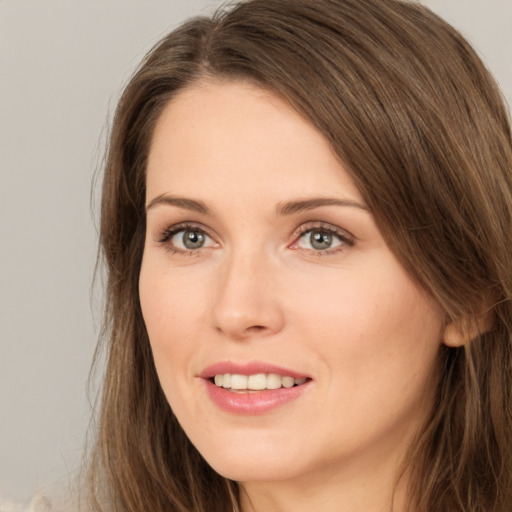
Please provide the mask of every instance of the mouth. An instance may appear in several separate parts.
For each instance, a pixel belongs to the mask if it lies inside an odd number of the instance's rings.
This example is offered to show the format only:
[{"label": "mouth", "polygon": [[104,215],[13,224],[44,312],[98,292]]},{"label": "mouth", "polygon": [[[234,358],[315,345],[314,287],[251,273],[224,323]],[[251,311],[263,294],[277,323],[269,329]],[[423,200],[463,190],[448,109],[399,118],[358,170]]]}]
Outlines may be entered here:
[{"label": "mouth", "polygon": [[305,377],[296,378],[292,376],[284,375],[284,376],[274,373],[258,373],[249,375],[225,373],[218,373],[209,379],[215,386],[237,393],[252,393],[267,390],[274,390],[282,388],[290,388],[302,385],[309,379]]},{"label": "mouth", "polygon": [[233,414],[254,415],[263,414],[279,408],[288,403],[294,402],[304,395],[312,382],[312,377],[270,364],[256,362],[245,364],[235,364],[231,362],[220,362],[205,369],[200,376],[206,385],[205,389],[212,402],[225,411]]}]

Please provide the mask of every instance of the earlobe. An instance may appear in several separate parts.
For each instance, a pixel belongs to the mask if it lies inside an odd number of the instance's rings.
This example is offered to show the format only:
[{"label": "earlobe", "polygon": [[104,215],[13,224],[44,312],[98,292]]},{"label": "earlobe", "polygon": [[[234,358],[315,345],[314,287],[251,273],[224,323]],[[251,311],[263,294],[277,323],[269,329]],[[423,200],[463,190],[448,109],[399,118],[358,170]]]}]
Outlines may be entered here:
[{"label": "earlobe", "polygon": [[484,314],[472,317],[463,317],[448,322],[445,327],[442,340],[443,344],[449,347],[456,348],[467,345],[470,341],[487,332],[492,330],[494,324],[492,311],[486,311]]},{"label": "earlobe", "polygon": [[470,340],[463,334],[466,333],[467,335],[467,330],[462,327],[462,323],[460,319],[449,322],[446,326],[444,330],[444,334],[442,340],[444,345],[453,348],[457,348],[462,346],[466,344],[466,341]]}]

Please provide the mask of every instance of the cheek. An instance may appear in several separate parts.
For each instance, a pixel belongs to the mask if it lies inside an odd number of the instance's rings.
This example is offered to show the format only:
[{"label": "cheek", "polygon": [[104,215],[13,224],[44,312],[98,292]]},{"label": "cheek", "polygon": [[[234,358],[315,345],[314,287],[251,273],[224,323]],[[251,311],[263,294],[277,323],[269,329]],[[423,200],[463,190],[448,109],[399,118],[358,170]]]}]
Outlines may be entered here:
[{"label": "cheek", "polygon": [[204,296],[204,290],[198,290],[197,283],[191,283],[186,280],[181,280],[179,274],[170,276],[168,272],[159,272],[157,264],[153,265],[151,261],[143,262],[139,283],[139,291],[141,307],[153,354],[156,368],[165,392],[171,388],[170,381],[173,381],[177,373],[189,372],[189,361],[200,338],[199,330],[202,323],[200,318],[205,312],[204,303],[200,303],[200,298]]},{"label": "cheek", "polygon": [[[309,347],[320,358],[323,378],[319,380],[320,392],[327,399],[309,412],[312,416],[323,419],[329,437],[336,439],[341,431],[347,446],[357,446],[361,439],[374,439],[386,432],[395,432],[393,439],[405,436],[419,425],[430,407],[436,384],[436,367],[442,328],[442,315],[402,272],[392,272],[379,276],[368,273],[362,276],[352,271],[337,282],[331,282],[329,294],[311,294],[302,302],[301,309],[314,303],[313,316],[302,317],[302,331],[308,334]],[[334,404],[325,415],[325,403]]]},{"label": "cheek", "polygon": [[342,345],[358,347],[369,344],[380,345],[385,337],[394,336],[397,342],[422,338],[423,330],[438,332],[440,323],[440,313],[424,294],[418,289],[400,267],[380,262],[380,265],[366,265],[363,272],[355,268],[340,269],[324,274],[309,275],[305,273],[297,275],[286,301],[290,315],[297,314],[297,318],[322,337],[334,337],[343,341]]},{"label": "cheek", "polygon": [[179,277],[179,271],[170,276],[168,271],[158,271],[158,265],[148,260],[142,265],[139,283],[139,292],[142,312],[150,343],[156,370],[162,389],[175,415],[181,420],[190,416],[199,421],[202,417],[195,394],[199,391],[190,384],[194,382],[192,364],[198,345],[198,341],[204,338],[200,329],[201,322],[200,317],[205,311],[204,303],[200,303],[199,298],[204,296],[204,290],[198,290],[197,285]]},{"label": "cheek", "polygon": [[323,282],[325,286],[314,286],[306,282],[290,296],[302,332],[307,334],[308,342],[321,357],[325,368],[339,385],[352,389],[366,390],[368,397],[383,394],[386,390],[393,395],[392,387],[399,394],[408,386],[413,386],[417,392],[428,381],[434,367],[441,340],[443,317],[439,309],[411,280],[391,256],[374,265],[366,264],[362,273],[355,268],[332,273],[329,280],[316,279],[317,285]]},{"label": "cheek", "polygon": [[198,324],[198,317],[204,310],[204,306],[201,302],[205,296],[205,290],[199,288],[204,279],[190,280],[190,273],[183,275],[179,271],[175,271],[171,274],[164,261],[160,263],[159,258],[150,257],[143,260],[139,281],[139,292],[142,311],[150,339],[156,341],[162,338],[170,340],[175,337],[190,336],[194,326]]}]

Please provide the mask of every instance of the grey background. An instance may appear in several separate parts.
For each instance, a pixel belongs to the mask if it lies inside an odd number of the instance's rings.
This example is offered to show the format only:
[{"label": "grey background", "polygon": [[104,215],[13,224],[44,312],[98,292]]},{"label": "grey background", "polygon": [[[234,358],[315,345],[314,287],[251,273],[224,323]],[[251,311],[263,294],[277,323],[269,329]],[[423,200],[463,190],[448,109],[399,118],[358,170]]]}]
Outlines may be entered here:
[{"label": "grey background", "polygon": [[[26,502],[40,489],[59,500],[76,477],[91,409],[86,397],[86,382],[97,335],[101,303],[95,300],[91,309],[90,292],[96,253],[95,213],[90,208],[92,176],[101,163],[108,124],[120,91],[144,53],[166,32],[188,16],[210,12],[220,3],[216,0],[156,1],[0,0],[0,502],[8,498]],[[512,0],[427,0],[423,1],[457,27],[473,43],[498,80],[508,101],[512,105]]]}]

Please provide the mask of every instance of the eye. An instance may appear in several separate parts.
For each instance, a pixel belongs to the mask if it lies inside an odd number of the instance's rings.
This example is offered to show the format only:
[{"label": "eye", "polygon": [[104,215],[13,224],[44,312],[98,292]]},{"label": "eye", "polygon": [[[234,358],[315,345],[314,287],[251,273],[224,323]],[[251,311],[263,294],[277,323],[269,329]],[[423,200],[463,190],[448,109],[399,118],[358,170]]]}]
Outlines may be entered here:
[{"label": "eye", "polygon": [[314,226],[306,225],[301,227],[299,235],[294,243],[291,247],[293,249],[303,249],[322,254],[341,250],[345,247],[354,245],[353,237],[341,230],[329,225],[318,225]]},{"label": "eye", "polygon": [[198,249],[204,246],[207,237],[203,232],[196,230],[182,230],[174,235],[171,240],[174,245],[183,245],[185,249]]},{"label": "eye", "polygon": [[334,246],[340,245],[340,241],[336,239],[336,236],[328,232],[321,230],[313,230],[301,237],[299,244],[299,246],[303,247],[308,244],[315,250],[324,250],[332,248]]},{"label": "eye", "polygon": [[159,242],[168,247],[170,251],[178,252],[197,251],[197,250],[214,246],[215,244],[211,237],[206,234],[204,230],[196,226],[189,226],[180,225],[169,228],[160,236]]}]

